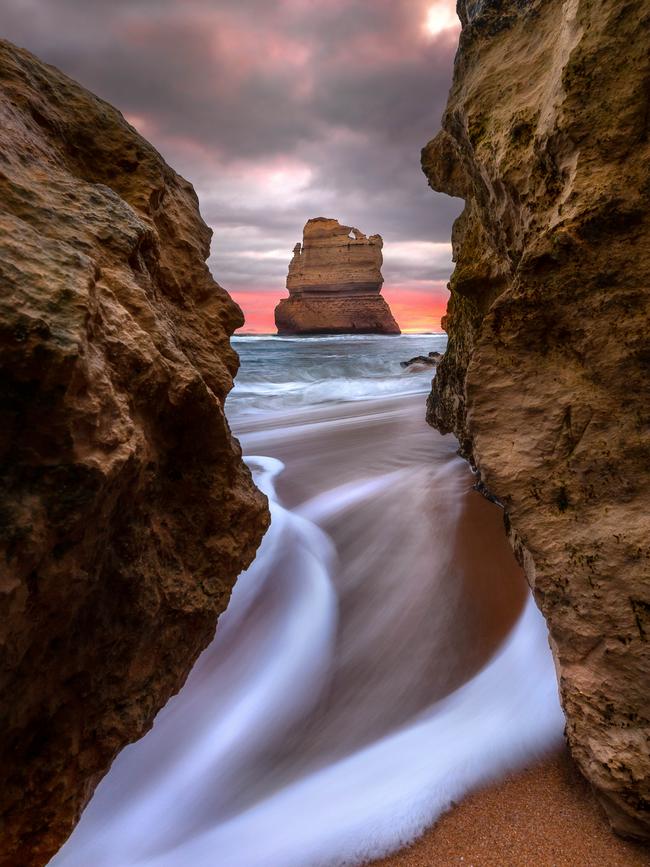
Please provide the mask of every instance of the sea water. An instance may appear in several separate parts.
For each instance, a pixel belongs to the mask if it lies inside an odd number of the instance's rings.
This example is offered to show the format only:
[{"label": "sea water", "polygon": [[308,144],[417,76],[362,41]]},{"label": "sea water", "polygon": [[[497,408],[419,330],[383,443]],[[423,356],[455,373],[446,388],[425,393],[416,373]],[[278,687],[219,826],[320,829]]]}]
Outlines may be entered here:
[{"label": "sea water", "polygon": [[559,742],[563,723],[545,627],[505,539],[500,510],[473,490],[474,477],[456,453],[457,443],[426,426],[423,409],[434,369],[405,370],[399,362],[445,348],[444,334],[393,337],[234,338],[242,366],[225,409],[257,483],[268,495],[273,521],[253,564],[239,579],[213,641],[199,659],[181,692],[159,713],[152,730],[137,743],[124,749],[99,787],[71,838],[51,863],[61,867],[309,867],[359,863],[397,849],[415,837],[468,791],[532,760]]},{"label": "sea water", "polygon": [[241,416],[260,412],[317,406],[321,404],[427,392],[430,385],[433,370],[406,372],[399,363],[419,355],[427,356],[432,351],[445,352],[446,334],[427,335],[376,336],[372,335],[315,337],[248,336],[234,338],[233,343],[241,358],[241,367],[227,405],[229,417],[236,424]]}]

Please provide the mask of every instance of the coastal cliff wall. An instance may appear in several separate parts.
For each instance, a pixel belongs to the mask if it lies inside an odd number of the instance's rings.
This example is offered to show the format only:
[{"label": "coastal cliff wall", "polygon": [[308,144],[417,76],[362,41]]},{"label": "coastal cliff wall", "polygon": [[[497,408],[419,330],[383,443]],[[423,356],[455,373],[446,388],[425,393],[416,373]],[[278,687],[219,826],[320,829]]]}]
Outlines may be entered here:
[{"label": "coastal cliff wall", "polygon": [[650,836],[650,405],[648,396],[650,299],[650,63],[650,3],[641,0],[459,0],[462,30],[453,83],[441,133],[423,149],[423,167],[433,189],[466,199],[466,208],[453,229],[455,265],[446,320],[450,346],[438,370],[428,405],[428,420],[439,429],[457,434],[463,454],[476,466],[487,489],[503,503],[508,534],[548,624],[572,755],[593,785],[617,832],[647,840]]},{"label": "coastal cliff wall", "polygon": [[28,53],[0,41],[0,329],[1,333],[0,540],[2,559],[0,649],[1,716],[0,865],[44,865],[69,834],[95,786],[119,750],[149,729],[156,711],[180,688],[200,650],[210,641],[237,574],[250,563],[269,519],[265,499],[255,488],[226,422],[223,406],[239,362],[227,338],[244,322],[239,308],[213,280],[206,264],[212,234],[200,218],[195,192],[113,108]]},{"label": "coastal cliff wall", "polygon": [[340,224],[337,219],[318,217],[309,220],[304,227],[302,243],[296,244],[287,277],[288,299],[281,300],[275,311],[275,321],[279,334],[315,334],[358,333],[399,334],[400,330],[385,299],[380,294],[383,281],[381,272],[383,240],[380,235],[367,236],[358,229]]}]

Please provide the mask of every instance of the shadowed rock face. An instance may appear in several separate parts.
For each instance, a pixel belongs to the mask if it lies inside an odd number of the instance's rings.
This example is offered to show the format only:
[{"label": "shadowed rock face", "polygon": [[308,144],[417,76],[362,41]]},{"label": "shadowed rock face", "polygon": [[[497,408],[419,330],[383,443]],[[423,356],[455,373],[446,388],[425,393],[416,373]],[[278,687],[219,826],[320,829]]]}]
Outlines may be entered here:
[{"label": "shadowed rock face", "polygon": [[649,372],[650,222],[649,76],[650,4],[641,0],[489,0],[462,2],[458,4],[463,27],[452,89],[441,133],[423,150],[423,167],[433,188],[466,199],[466,209],[454,227],[455,268],[445,326],[450,344],[435,379],[428,407],[428,420],[443,432],[455,431],[465,455],[478,467],[484,484],[504,503],[507,531],[548,623],[572,754],[594,786],[617,832],[647,840],[650,836],[650,432]]},{"label": "shadowed rock face", "polygon": [[44,864],[69,834],[94,787],[121,748],[147,731],[157,710],[179,689],[199,652],[210,641],[237,574],[251,561],[268,521],[265,499],[255,488],[224,417],[223,404],[239,362],[227,338],[244,321],[240,311],[206,268],[211,233],[200,218],[195,192],[113,108],[23,50],[0,41],[0,338],[2,415],[0,433],[1,657],[0,813],[2,820],[0,863],[14,867]]},{"label": "shadowed rock face", "polygon": [[399,334],[400,330],[385,300],[380,295],[383,279],[381,273],[383,240],[379,235],[366,236],[356,228],[341,225],[337,220],[322,218],[310,219],[304,227],[303,242],[296,245],[287,278],[287,287],[290,297],[281,301],[274,312],[279,334],[355,333],[372,333]]}]

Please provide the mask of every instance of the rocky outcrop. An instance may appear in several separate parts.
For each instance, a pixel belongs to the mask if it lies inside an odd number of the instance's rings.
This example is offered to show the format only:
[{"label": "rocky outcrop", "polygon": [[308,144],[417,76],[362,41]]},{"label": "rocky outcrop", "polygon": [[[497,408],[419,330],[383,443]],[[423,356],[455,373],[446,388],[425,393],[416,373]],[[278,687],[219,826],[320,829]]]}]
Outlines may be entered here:
[{"label": "rocky outcrop", "polygon": [[265,499],[254,487],[222,410],[239,361],[227,338],[244,321],[239,309],[213,280],[206,265],[211,233],[201,220],[195,192],[113,108],[24,51],[0,41],[0,286],[1,427],[0,542],[2,554],[1,609],[0,865],[43,865],[68,835],[95,786],[120,748],[148,730],[156,712],[181,685],[198,653],[209,641],[237,574],[251,561],[268,521]]},{"label": "rocky outcrop", "polygon": [[308,221],[304,228],[302,244],[296,244],[287,279],[287,287],[290,297],[281,301],[275,309],[275,321],[279,334],[321,334],[352,333],[399,334],[400,330],[386,302],[380,294],[383,281],[381,273],[383,240],[379,235],[366,236],[356,228],[341,225],[337,220],[319,217]]},{"label": "rocky outcrop", "polygon": [[420,355],[413,357],[405,361],[400,362],[400,367],[407,369],[415,367],[433,367],[437,365],[442,357],[441,353],[435,351],[429,352],[427,356]]},{"label": "rocky outcrop", "polygon": [[441,133],[423,150],[423,167],[433,188],[466,199],[466,208],[453,230],[456,265],[445,324],[450,344],[438,371],[428,409],[429,421],[444,432],[453,431],[487,487],[504,503],[507,531],[548,624],[572,754],[596,790],[616,831],[647,840],[650,836],[650,432],[649,372],[650,220],[649,76],[650,4],[645,0],[460,0],[458,7],[463,26],[452,89]]}]

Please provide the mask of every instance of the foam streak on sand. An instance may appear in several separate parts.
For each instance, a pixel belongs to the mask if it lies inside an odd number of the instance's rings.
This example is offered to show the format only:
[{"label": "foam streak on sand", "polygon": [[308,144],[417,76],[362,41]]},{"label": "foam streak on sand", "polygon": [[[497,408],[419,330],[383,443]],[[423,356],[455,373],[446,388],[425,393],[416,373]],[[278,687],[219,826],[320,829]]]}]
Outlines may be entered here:
[{"label": "foam streak on sand", "polygon": [[[119,755],[70,840],[51,864],[63,867],[311,867],[357,863],[390,852],[414,838],[465,792],[522,764],[558,743],[563,724],[544,624],[528,596],[501,529],[499,510],[472,490],[471,472],[454,454],[455,443],[425,427],[421,396],[350,403],[351,387],[344,402],[297,410],[281,418],[243,404],[234,420],[245,451],[263,455],[247,458],[257,482],[270,496],[273,522],[253,566],[240,577],[213,644],[204,652],[182,691],[159,715],[151,733]],[[414,381],[404,376],[406,391]]]}]

